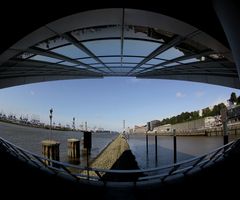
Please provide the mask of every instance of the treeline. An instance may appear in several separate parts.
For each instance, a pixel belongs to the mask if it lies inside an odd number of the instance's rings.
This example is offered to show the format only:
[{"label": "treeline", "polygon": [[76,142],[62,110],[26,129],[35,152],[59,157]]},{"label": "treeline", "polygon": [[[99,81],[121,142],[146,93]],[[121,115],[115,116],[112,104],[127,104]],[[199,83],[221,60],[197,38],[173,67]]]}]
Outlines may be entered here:
[{"label": "treeline", "polygon": [[170,124],[174,124],[181,123],[189,121],[195,120],[206,117],[220,115],[220,110],[225,107],[226,107],[225,104],[221,103],[219,104],[214,106],[213,109],[211,109],[208,107],[202,110],[202,114],[201,117],[199,111],[187,112],[183,112],[180,114],[176,116],[170,117],[172,118],[167,118],[163,119],[160,123],[161,125]]},{"label": "treeline", "polygon": [[[221,109],[226,107],[227,106],[223,103],[219,103],[221,104],[214,105],[214,106],[211,110],[209,107],[202,109],[202,113],[201,117],[199,111],[187,112],[183,112],[180,114],[176,116],[174,116],[170,118],[166,118],[161,121],[160,120],[160,125],[171,124],[181,123],[185,122],[202,118],[212,116],[220,115],[220,111]],[[237,97],[236,93],[232,92],[229,100],[228,101],[232,104],[240,105],[240,96]]]},{"label": "treeline", "polygon": [[240,96],[237,97],[236,93],[234,92],[232,92],[230,97],[229,102],[233,104],[240,105]]}]

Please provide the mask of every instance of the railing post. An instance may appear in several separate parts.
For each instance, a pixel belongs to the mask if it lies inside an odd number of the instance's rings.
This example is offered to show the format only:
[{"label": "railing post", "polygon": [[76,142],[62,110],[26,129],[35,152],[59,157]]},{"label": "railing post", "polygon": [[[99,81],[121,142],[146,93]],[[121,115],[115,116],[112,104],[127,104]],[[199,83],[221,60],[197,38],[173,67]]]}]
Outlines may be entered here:
[{"label": "railing post", "polygon": [[158,160],[157,149],[157,136],[155,133],[155,164],[156,168],[158,164]]},{"label": "railing post", "polygon": [[173,157],[174,159],[173,158],[174,161],[174,165],[177,161],[177,148],[176,135],[176,131],[177,130],[173,129],[173,149],[174,153]]}]

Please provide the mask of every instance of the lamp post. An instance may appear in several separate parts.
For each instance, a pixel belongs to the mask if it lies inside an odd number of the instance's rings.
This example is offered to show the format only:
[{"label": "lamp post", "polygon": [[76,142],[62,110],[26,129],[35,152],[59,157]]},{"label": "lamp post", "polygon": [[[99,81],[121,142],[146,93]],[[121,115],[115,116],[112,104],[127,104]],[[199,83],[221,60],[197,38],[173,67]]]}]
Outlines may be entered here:
[{"label": "lamp post", "polygon": [[[49,114],[50,122],[50,130],[52,136],[52,115],[53,109],[51,107],[50,112],[50,116]],[[49,139],[50,141],[50,137],[49,135]]]},{"label": "lamp post", "polygon": [[73,122],[72,127],[74,131],[75,129],[75,117],[73,117]]}]

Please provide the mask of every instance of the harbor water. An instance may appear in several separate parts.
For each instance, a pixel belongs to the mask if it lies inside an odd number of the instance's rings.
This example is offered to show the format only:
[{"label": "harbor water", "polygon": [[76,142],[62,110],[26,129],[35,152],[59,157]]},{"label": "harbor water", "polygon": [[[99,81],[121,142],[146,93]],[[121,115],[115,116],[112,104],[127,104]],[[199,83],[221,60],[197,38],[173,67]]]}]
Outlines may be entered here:
[{"label": "harbor water", "polygon": [[[42,150],[41,141],[45,140],[49,138],[56,141],[60,142],[60,162],[68,162],[67,149],[67,139],[71,138],[80,139],[82,142],[83,133],[78,131],[59,131],[43,129],[39,128],[35,128],[0,122],[0,137],[5,139],[22,148],[42,156]],[[166,165],[173,163],[173,136],[157,136],[157,155],[156,157],[155,144],[155,136],[148,136],[148,154],[146,150],[146,136],[142,134],[131,134],[128,138],[128,142],[133,153],[140,168],[144,169]],[[223,136],[177,136],[177,162],[182,161],[206,153],[223,145]],[[117,133],[92,133],[92,147],[89,159],[90,162],[112,141],[117,137]],[[80,152],[80,161],[79,165],[85,167],[86,165],[86,156],[82,150]],[[234,139],[234,137],[230,137],[230,141]],[[83,148],[83,144],[81,144],[80,150]]]}]

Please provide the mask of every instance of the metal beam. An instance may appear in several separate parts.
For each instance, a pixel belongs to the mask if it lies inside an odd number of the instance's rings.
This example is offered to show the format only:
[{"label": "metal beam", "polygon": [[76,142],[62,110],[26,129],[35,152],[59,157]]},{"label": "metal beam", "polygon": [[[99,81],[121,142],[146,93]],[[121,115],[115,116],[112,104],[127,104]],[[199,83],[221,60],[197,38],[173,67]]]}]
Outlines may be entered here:
[{"label": "metal beam", "polygon": [[121,65],[122,67],[123,55],[123,50],[124,46],[123,48],[124,44],[124,32],[125,18],[125,11],[123,7],[122,13],[122,17],[121,32]]},{"label": "metal beam", "polygon": [[38,55],[40,55],[53,58],[61,60],[72,63],[77,65],[81,64],[76,60],[74,60],[68,57],[61,54],[56,53],[54,52],[46,51],[40,48],[36,47],[31,47],[27,49],[26,52]]},{"label": "metal beam", "polygon": [[153,58],[165,51],[172,47],[177,45],[183,41],[196,35],[201,31],[197,30],[193,32],[183,37],[184,36],[177,35],[173,36],[170,41],[164,44],[155,50],[151,53],[135,67],[128,75],[133,71],[141,66]]},{"label": "metal beam", "polygon": [[21,75],[27,74],[31,74],[32,72],[37,73],[51,73],[58,74],[59,72],[66,73],[73,73],[77,74],[81,73],[83,75],[89,75],[102,77],[102,76],[95,72],[84,69],[72,68],[58,68],[52,67],[44,68],[43,70],[43,67],[39,68],[35,67],[33,68],[29,66],[26,66],[22,67],[16,67],[12,68],[8,71],[2,72],[0,75],[0,76],[3,75],[18,73],[21,73]]},{"label": "metal beam", "polygon": [[202,72],[196,73],[198,72],[185,72],[181,73],[179,72],[175,72],[167,73],[162,72],[155,74],[146,75],[136,76],[140,78],[140,77],[149,78],[157,77],[167,75],[167,76],[182,75],[190,75],[188,76],[194,75],[209,76],[213,76],[230,77],[239,77],[235,74],[237,73],[231,73],[225,74],[227,73],[223,73],[213,72],[215,73]]},{"label": "metal beam", "polygon": [[78,48],[82,51],[84,52],[92,58],[103,65],[104,67],[108,68],[110,72],[112,72],[110,68],[103,63],[95,54],[82,44],[73,36],[69,33],[66,33],[62,35],[65,39],[72,43],[72,44]]},{"label": "metal beam", "polygon": [[44,51],[43,49],[36,47],[32,47],[26,50],[27,52],[35,54],[49,57],[62,60],[68,62],[79,65],[89,68],[96,70],[102,73],[107,73],[102,71],[97,68],[91,66],[80,61],[72,59],[68,57],[54,52]]},{"label": "metal beam", "polygon": [[[236,70],[230,70],[222,68],[210,68],[212,69],[206,68],[201,68],[195,67],[197,68],[188,68],[186,69],[182,68],[178,68],[167,70],[169,69],[159,71],[155,71],[155,72],[159,73],[157,72],[164,73],[170,73],[177,72],[175,73],[180,72],[178,73],[184,72],[189,73],[187,72],[201,73],[205,72],[214,73],[218,73],[225,74],[223,73],[230,74],[236,74]],[[154,75],[154,71],[152,71],[147,73],[150,74],[152,72]]]},{"label": "metal beam", "polygon": [[[86,78],[86,77],[99,78],[99,76],[90,75],[86,76],[85,74],[81,74],[69,73],[61,72],[63,73],[43,73],[45,74],[41,73],[39,74],[33,73],[31,74],[21,75],[21,77],[29,77],[44,76],[74,76]],[[6,79],[13,78],[19,78],[19,76],[17,75],[13,75],[15,76],[5,76],[0,78],[3,79],[8,78]]]},{"label": "metal beam", "polygon": [[136,69],[143,65],[147,62],[163,52],[174,46],[178,44],[184,40],[187,39],[181,36],[174,36],[169,42],[157,48],[157,49],[152,52],[144,59],[135,67],[130,71],[128,75],[130,74]]},{"label": "metal beam", "polygon": [[[21,67],[21,65],[25,64],[29,66],[44,67],[48,66],[53,67],[59,68],[62,69],[78,69],[85,70],[89,72],[92,72],[91,69],[93,70],[97,70],[97,72],[93,71],[96,73],[101,76],[102,76],[106,73],[104,71],[94,67],[88,67],[88,64],[86,69],[82,69],[75,66],[69,66],[56,63],[51,63],[43,61],[35,60],[28,60],[30,59],[24,60],[17,59],[13,59],[9,61],[11,62],[15,62],[17,64],[11,67],[17,66]],[[23,67],[25,67],[24,65]]]},{"label": "metal beam", "polygon": [[186,60],[202,56],[208,55],[214,52],[213,50],[207,50],[200,52],[200,53],[188,55],[181,56],[174,59],[172,59],[168,61],[163,62],[159,64],[153,66],[149,68],[144,69],[136,73],[137,74],[139,74],[152,69],[153,70],[158,67],[161,66],[162,66],[176,62],[183,61],[181,60]]},{"label": "metal beam", "polygon": [[[164,68],[152,70],[153,71],[162,71],[168,69],[176,69],[180,68],[187,69],[190,67],[197,68],[197,67],[201,69],[202,67],[206,67],[210,69],[212,68],[210,67],[216,67],[216,64],[221,68],[229,69],[230,68],[223,65],[225,64],[229,64],[229,61],[223,60],[219,61],[202,61],[190,63],[183,64],[171,66],[168,67],[164,66],[162,67]],[[149,69],[148,67],[147,69]]]}]

